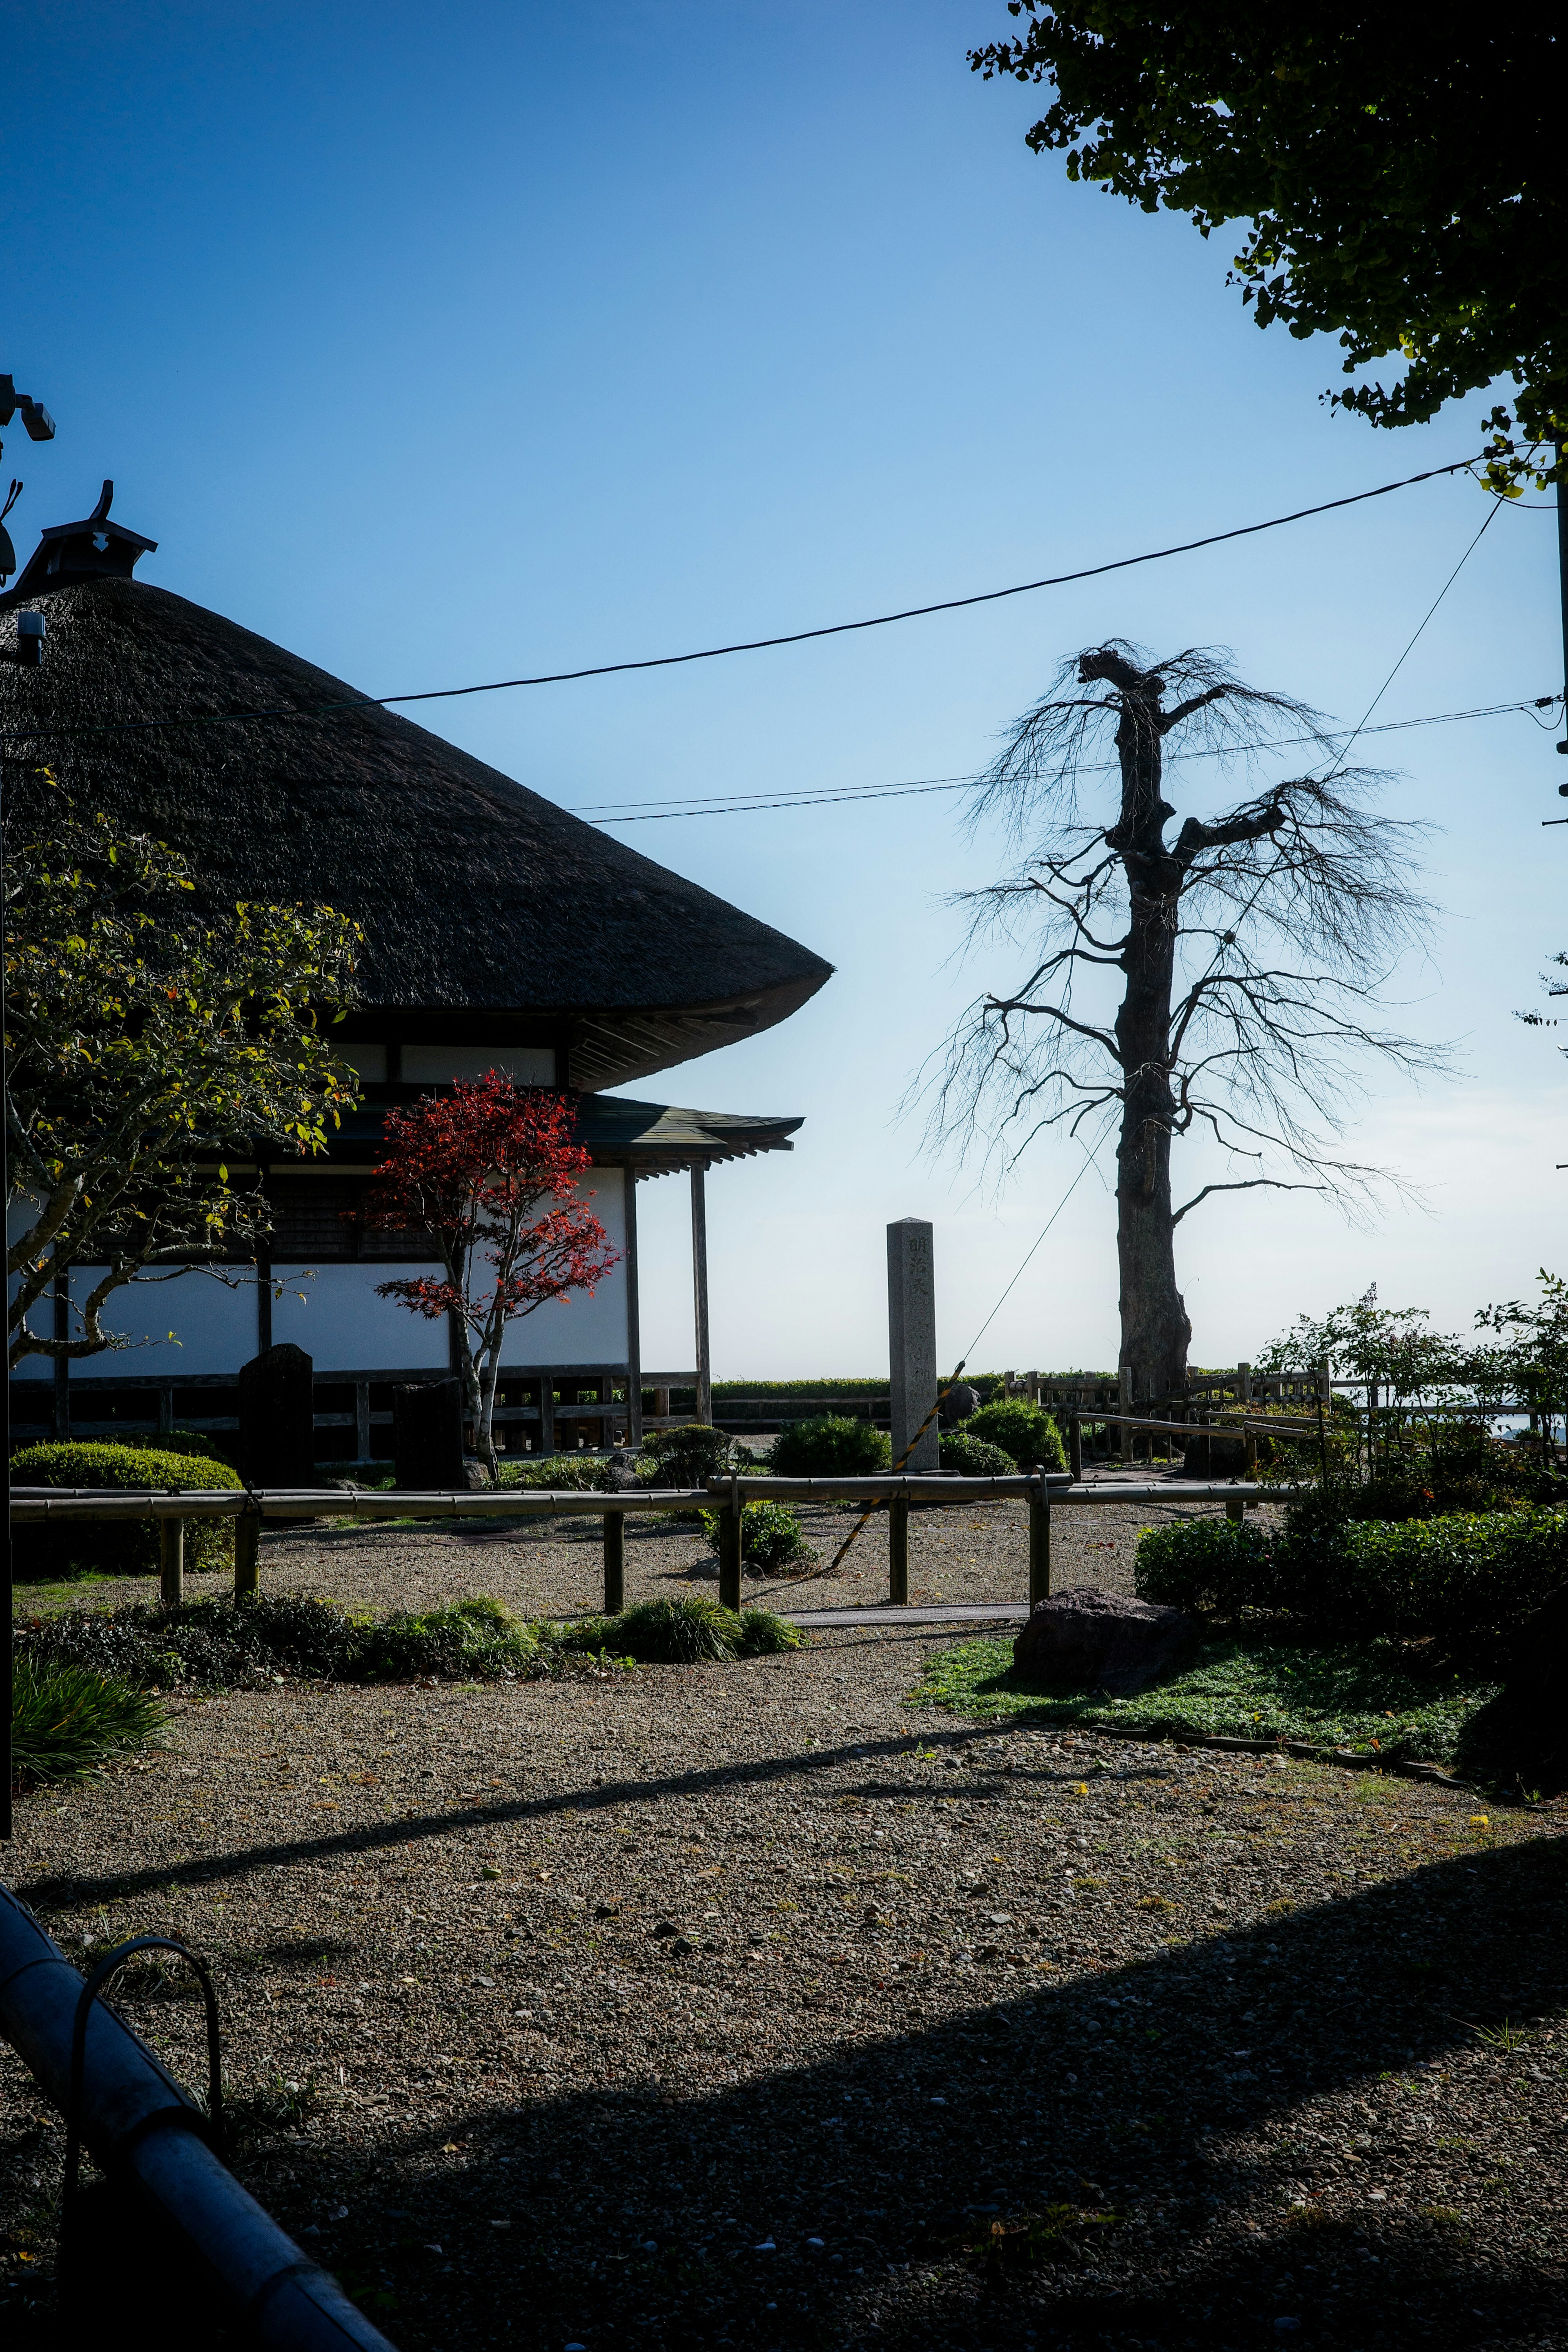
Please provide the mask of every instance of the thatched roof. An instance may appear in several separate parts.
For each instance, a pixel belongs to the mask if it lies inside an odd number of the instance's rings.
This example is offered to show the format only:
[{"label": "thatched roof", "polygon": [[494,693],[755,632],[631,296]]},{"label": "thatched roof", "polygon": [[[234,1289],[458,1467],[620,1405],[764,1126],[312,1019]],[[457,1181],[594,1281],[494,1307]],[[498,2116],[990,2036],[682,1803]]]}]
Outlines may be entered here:
[{"label": "thatched roof", "polygon": [[[208,903],[324,901],[353,912],[367,932],[361,978],[367,1004],[340,1035],[431,1043],[552,1043],[569,1054],[563,1079],[586,1089],[622,1084],[773,1024],[812,996],[832,971],[814,952],[585,824],[401,716],[363,707],[324,718],[70,733],[66,729],[276,709],[304,711],[353,698],[355,689],[230,621],[167,592],[121,576],[0,597],[0,730],[60,729],[5,743],[9,817],[24,825],[42,803],[21,756],[46,761],[79,802],[175,845],[189,857]],[[14,613],[20,603],[47,615],[47,643],[38,668],[16,662]]]}]

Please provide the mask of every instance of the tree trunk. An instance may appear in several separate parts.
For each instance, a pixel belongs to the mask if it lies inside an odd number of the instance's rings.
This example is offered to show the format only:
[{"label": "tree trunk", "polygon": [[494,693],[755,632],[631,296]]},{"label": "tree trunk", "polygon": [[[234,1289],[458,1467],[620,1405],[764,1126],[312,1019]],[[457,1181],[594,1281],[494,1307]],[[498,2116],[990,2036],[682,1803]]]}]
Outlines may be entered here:
[{"label": "tree trunk", "polygon": [[1121,1365],[1131,1370],[1133,1397],[1140,1401],[1178,1395],[1185,1386],[1191,1326],[1176,1280],[1169,1161],[1174,1109],[1171,1083],[1171,1018],[1182,871],[1163,845],[1163,822],[1173,813],[1162,799],[1161,681],[1107,653],[1095,657],[1097,668],[1121,691],[1121,713],[1117,737],[1122,786],[1121,815],[1105,840],[1121,856],[1128,879],[1131,909],[1121,962],[1127,983],[1115,1026],[1124,1090],[1117,1181]]}]

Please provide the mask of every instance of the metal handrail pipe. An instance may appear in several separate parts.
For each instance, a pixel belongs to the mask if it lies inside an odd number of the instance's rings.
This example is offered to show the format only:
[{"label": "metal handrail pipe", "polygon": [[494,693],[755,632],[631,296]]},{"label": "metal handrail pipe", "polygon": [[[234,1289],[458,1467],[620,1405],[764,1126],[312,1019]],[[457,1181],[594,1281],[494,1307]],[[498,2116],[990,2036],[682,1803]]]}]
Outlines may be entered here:
[{"label": "metal handrail pipe", "polygon": [[[88,2015],[80,2115],[82,2142],[106,2174],[132,2179],[246,2325],[247,2341],[281,2352],[395,2352],[387,2339],[230,2174],[205,2139],[206,2121],[138,2036],[100,2002]],[[0,1887],[0,2029],[55,2105],[64,2112],[68,2095],[72,2030],[84,1979],[10,1890]]]},{"label": "metal handrail pipe", "polygon": [[47,1521],[226,1518],[259,1516],[265,1521],[318,1518],[376,1519],[568,1516],[597,1517],[709,1505],[712,1499],[707,1488],[640,1489],[605,1494],[592,1490],[408,1491],[379,1490],[370,1493],[318,1489],[256,1489],[254,1496],[236,1489],[166,1491],[13,1488],[12,1517],[16,1524],[40,1524]]},{"label": "metal handrail pipe", "polygon": [[[259,1517],[268,1522],[328,1517],[357,1520],[565,1516],[595,1517],[726,1504],[731,1484],[726,1476],[703,1488],[638,1489],[627,1492],[511,1490],[494,1491],[324,1493],[320,1489],[257,1489],[254,1496],[234,1489],[142,1492],[81,1489],[14,1489],[13,1521],[23,1526],[57,1522]],[[758,1499],[872,1501],[883,1497],[952,1503],[1027,1498],[1035,1494],[1049,1504],[1266,1497],[1276,1490],[1245,1482],[1171,1481],[1137,1486],[1113,1482],[1074,1485],[1068,1474],[1047,1473],[1044,1479],[1022,1474],[991,1479],[911,1474],[832,1478],[739,1475],[742,1502]]]}]

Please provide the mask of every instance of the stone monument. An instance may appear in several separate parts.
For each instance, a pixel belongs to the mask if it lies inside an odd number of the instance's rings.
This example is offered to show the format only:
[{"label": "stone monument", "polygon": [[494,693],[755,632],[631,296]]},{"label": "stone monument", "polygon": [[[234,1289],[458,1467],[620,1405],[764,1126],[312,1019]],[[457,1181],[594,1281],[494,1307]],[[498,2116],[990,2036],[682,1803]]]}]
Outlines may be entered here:
[{"label": "stone monument", "polygon": [[933,1232],[930,1223],[910,1217],[889,1223],[887,1230],[892,1456],[898,1464],[929,1414],[931,1420],[902,1466],[910,1473],[936,1473],[940,1467],[940,1430],[934,1412],[938,1391],[935,1321]]}]

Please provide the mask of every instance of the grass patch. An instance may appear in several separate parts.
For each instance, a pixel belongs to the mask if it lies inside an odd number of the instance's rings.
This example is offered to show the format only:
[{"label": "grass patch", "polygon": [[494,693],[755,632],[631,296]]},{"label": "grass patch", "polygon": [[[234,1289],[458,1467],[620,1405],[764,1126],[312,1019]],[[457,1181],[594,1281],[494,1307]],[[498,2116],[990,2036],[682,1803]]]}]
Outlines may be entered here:
[{"label": "grass patch", "polygon": [[1015,1675],[1010,1638],[975,1638],[933,1655],[908,1701],[982,1718],[1021,1717],[1041,1726],[1106,1725],[1170,1737],[1284,1738],[1437,1762],[1451,1758],[1468,1716],[1495,1694],[1494,1683],[1454,1679],[1438,1687],[1414,1674],[1397,1643],[1382,1640],[1321,1649],[1254,1638],[1216,1636],[1205,1643],[1187,1670],[1135,1696],[1049,1693]]},{"label": "grass patch", "polygon": [[114,1758],[158,1742],[167,1717],[164,1709],[146,1691],[84,1666],[38,1659],[24,1652],[16,1660],[13,1681],[11,1737],[13,1771],[24,1783],[79,1781]]},{"label": "grass patch", "polygon": [[[689,1663],[776,1654],[800,1647],[803,1636],[787,1622],[760,1609],[733,1614],[705,1596],[643,1603],[620,1616],[562,1622],[515,1619],[499,1599],[478,1595],[448,1607],[375,1616],[304,1595],[286,1594],[241,1601],[201,1600],[176,1604],[132,1603],[110,1610],[77,1609],[16,1624],[18,1673],[32,1675],[39,1687],[63,1675],[57,1689],[114,1689],[144,1704],[147,1690],[193,1684],[215,1687],[256,1687],[284,1677],[364,1684],[421,1680],[455,1681],[467,1685],[617,1669],[637,1663]],[[38,1702],[60,1716],[64,1698]]]}]

